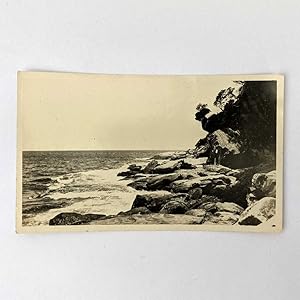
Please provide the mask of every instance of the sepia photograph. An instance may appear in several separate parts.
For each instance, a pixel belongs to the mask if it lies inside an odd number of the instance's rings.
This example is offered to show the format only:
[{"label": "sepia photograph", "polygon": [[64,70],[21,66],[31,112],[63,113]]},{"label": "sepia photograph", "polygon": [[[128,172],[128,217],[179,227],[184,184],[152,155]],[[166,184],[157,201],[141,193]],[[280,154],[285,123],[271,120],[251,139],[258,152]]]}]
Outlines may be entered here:
[{"label": "sepia photograph", "polygon": [[17,232],[86,231],[117,230],[192,230],[278,232],[282,230],[283,98],[283,76],[278,75],[112,75],[45,72],[18,72],[18,81],[17,222]]},{"label": "sepia photograph", "polygon": [[188,1],[90,0],[14,1],[0,0],[1,67],[0,72],[1,199],[0,206],[0,300],[208,300],[299,300],[300,290],[300,201],[296,201],[300,193],[299,125],[300,107],[300,25],[300,1],[291,0],[273,1],[261,0],[241,1]]}]

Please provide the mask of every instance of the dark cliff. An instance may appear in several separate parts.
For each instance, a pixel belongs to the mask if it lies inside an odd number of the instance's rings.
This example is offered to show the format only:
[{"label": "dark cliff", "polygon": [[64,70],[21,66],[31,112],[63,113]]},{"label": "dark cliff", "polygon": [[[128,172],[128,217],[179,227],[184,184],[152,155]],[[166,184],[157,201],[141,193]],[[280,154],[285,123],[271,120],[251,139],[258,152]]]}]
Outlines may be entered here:
[{"label": "dark cliff", "polygon": [[[235,168],[241,168],[255,165],[267,162],[275,165],[276,147],[276,81],[247,81],[243,83],[236,96],[228,97],[229,92],[232,92],[232,87],[220,92],[215,102],[219,104],[223,104],[222,111],[209,117],[206,117],[210,110],[205,106],[196,113],[196,120],[200,121],[204,130],[208,132],[206,138],[200,140],[196,145],[196,154],[199,156],[208,156],[208,163],[213,163],[216,158],[216,151],[218,154],[218,162],[224,165]],[[226,93],[226,97],[221,97]]]}]

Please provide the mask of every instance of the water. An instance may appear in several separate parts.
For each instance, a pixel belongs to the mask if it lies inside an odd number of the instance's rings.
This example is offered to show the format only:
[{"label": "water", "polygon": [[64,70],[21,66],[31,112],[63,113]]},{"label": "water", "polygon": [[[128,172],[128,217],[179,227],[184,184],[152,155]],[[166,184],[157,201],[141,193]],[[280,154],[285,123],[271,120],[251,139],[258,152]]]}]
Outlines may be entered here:
[{"label": "water", "polygon": [[50,219],[59,213],[66,212],[113,214],[130,209],[136,191],[126,185],[129,183],[121,177],[116,176],[118,172],[125,170],[130,163],[145,164],[147,159],[163,151],[23,151],[23,174],[22,195],[23,225],[47,225]]}]

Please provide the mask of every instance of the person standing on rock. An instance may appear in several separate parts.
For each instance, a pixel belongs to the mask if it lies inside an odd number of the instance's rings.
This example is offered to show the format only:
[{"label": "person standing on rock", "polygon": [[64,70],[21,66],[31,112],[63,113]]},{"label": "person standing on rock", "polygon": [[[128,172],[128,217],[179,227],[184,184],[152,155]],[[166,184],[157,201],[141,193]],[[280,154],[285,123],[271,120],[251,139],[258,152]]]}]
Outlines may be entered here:
[{"label": "person standing on rock", "polygon": [[213,164],[215,165],[219,165],[221,162],[221,147],[218,145],[214,147],[213,150]]}]

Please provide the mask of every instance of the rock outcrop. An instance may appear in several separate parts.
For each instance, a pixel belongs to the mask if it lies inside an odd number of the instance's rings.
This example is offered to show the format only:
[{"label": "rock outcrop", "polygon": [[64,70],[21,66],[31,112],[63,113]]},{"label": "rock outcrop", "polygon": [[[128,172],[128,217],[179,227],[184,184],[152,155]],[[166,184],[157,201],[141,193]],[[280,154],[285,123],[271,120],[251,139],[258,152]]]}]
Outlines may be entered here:
[{"label": "rock outcrop", "polygon": [[265,222],[270,219],[275,215],[276,209],[276,198],[270,197],[265,197],[255,202],[246,209],[241,215],[238,222],[241,225],[258,225]]},{"label": "rock outcrop", "polygon": [[169,161],[159,165],[152,169],[152,173],[159,174],[163,174],[172,173],[177,170],[182,169],[192,169],[193,167],[194,166],[190,164],[185,162],[184,160],[172,160],[174,161]]},{"label": "rock outcrop", "polygon": [[158,193],[152,193],[141,195],[137,195],[134,200],[132,205],[132,209],[143,207],[147,208],[148,209],[152,212],[159,212],[165,204],[171,200],[174,196],[172,193],[166,192],[160,192]]},{"label": "rock outcrop", "polygon": [[276,138],[276,81],[246,81],[240,87],[234,96],[232,87],[220,92],[215,102],[217,106],[222,107],[222,111],[216,114],[209,115],[210,111],[205,105],[199,106],[195,116],[196,120],[200,121],[203,129],[208,132],[207,136],[196,144],[195,152],[198,157],[202,155],[208,156],[208,163],[219,163],[234,168],[243,168],[253,166],[268,160],[273,162],[273,168],[275,168]]},{"label": "rock outcrop", "polygon": [[70,213],[60,213],[53,218],[49,220],[49,225],[79,225],[88,224],[95,220],[100,220],[106,218],[106,216],[101,214],[88,214]]}]

